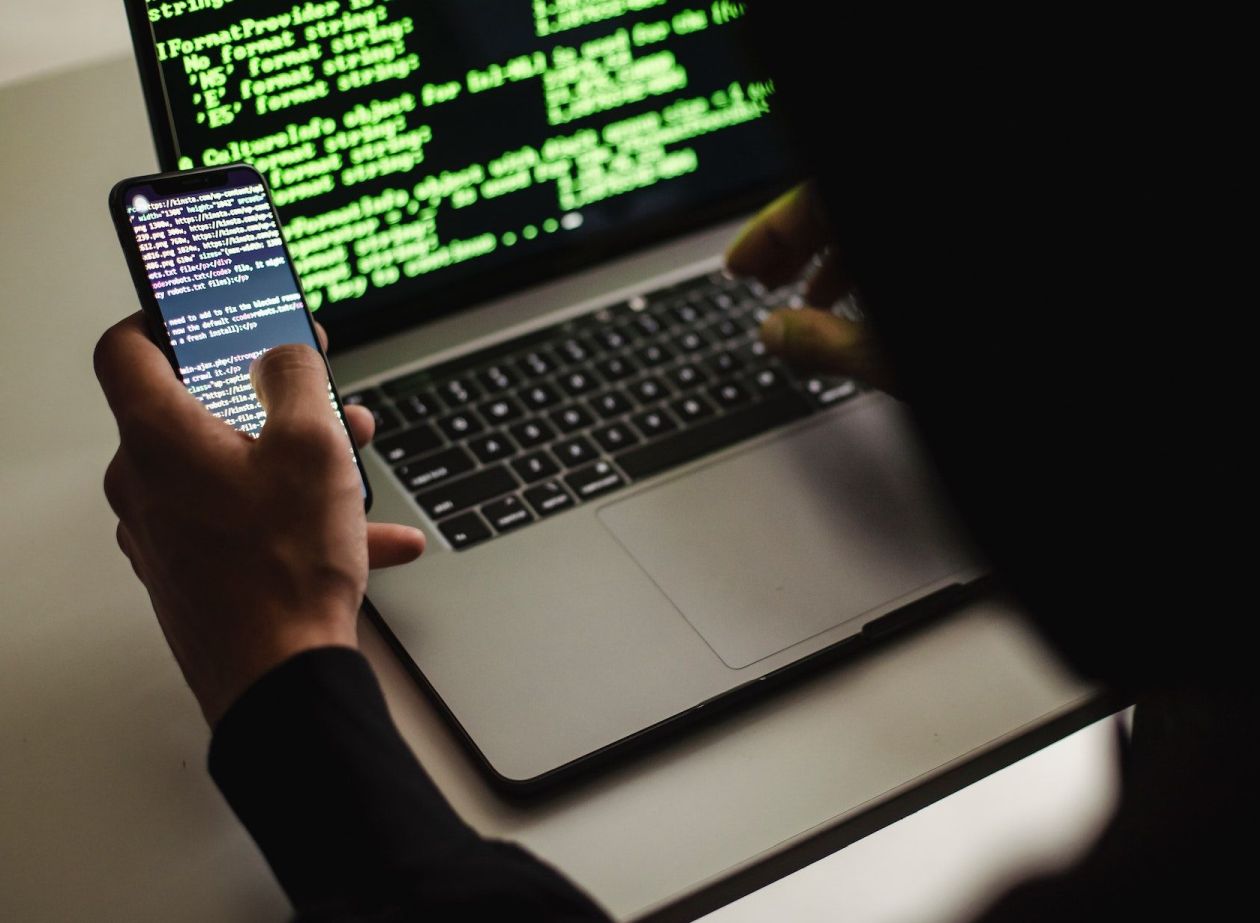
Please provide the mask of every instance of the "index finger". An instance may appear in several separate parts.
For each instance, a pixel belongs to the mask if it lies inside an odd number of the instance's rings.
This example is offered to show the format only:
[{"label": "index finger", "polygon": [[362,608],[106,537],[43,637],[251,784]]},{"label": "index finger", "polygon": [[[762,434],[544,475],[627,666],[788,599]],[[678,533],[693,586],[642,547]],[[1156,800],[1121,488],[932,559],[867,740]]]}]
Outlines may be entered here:
[{"label": "index finger", "polygon": [[97,343],[93,358],[96,375],[112,412],[120,424],[138,415],[154,411],[175,414],[185,407],[201,409],[201,405],[185,388],[161,350],[149,337],[143,313],[136,312],[106,330]]},{"label": "index finger", "polygon": [[736,275],[755,277],[770,289],[785,284],[797,276],[811,259],[830,242],[830,233],[821,211],[812,182],[806,182],[781,195],[746,224],[726,253],[727,268]]}]

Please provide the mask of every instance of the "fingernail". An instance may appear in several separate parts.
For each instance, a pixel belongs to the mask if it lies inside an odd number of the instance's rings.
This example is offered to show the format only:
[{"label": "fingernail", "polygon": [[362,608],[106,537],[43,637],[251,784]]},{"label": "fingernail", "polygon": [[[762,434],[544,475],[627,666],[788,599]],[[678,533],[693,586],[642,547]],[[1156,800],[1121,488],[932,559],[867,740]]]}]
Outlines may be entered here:
[{"label": "fingernail", "polygon": [[782,351],[786,332],[786,325],[783,317],[778,313],[771,313],[761,325],[760,337],[767,349],[774,354]]}]

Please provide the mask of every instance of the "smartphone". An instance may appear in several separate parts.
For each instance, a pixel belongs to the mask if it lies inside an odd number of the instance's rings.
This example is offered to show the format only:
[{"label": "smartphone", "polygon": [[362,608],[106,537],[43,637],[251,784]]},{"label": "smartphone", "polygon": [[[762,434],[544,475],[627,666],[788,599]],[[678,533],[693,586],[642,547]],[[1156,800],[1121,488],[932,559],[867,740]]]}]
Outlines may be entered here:
[{"label": "smartphone", "polygon": [[[265,180],[251,166],[239,164],[123,179],[108,196],[111,214],[153,337],[188,390],[213,413],[238,430],[256,437],[266,417],[248,376],[251,362],[271,347],[300,342],[321,352],[307,301],[293,266]],[[370,507],[372,490],[345,421],[344,410],[329,370],[329,401],[346,430],[350,456],[358,467],[366,506]]]}]

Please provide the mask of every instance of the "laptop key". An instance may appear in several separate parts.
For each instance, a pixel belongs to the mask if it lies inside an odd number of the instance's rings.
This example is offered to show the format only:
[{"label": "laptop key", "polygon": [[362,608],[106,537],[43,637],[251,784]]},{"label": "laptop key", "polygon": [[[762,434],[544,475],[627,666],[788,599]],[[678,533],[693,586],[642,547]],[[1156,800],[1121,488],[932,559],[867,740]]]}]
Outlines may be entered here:
[{"label": "laptop key", "polygon": [[761,403],[747,406],[646,444],[631,448],[615,455],[614,460],[633,480],[643,478],[760,434],[789,421],[808,415],[812,410],[803,398],[793,392],[784,392]]},{"label": "laptop key", "polygon": [[613,352],[623,349],[629,345],[629,340],[625,332],[617,328],[606,328],[598,330],[594,335],[595,342],[606,351]]},{"label": "laptop key", "polygon": [[396,407],[408,422],[420,422],[432,419],[442,408],[438,398],[430,391],[422,391],[402,397],[397,400]]},{"label": "laptop key", "polygon": [[486,392],[491,394],[503,391],[516,385],[518,379],[503,365],[494,365],[483,370],[475,376]]},{"label": "laptop key", "polygon": [[665,363],[675,357],[670,349],[659,343],[654,343],[646,346],[637,351],[636,355],[642,364],[649,367],[654,367]]},{"label": "laptop key", "polygon": [[519,445],[526,450],[552,440],[556,436],[556,432],[545,420],[528,420],[509,427],[509,432]]},{"label": "laptop key", "polygon": [[376,451],[388,462],[392,464],[429,452],[443,445],[443,439],[431,425],[422,424],[413,428],[374,443]]},{"label": "laptop key", "polygon": [[593,347],[580,337],[571,337],[560,342],[555,351],[560,360],[567,364],[578,364],[586,362],[592,358],[594,353]]},{"label": "laptop key", "polygon": [[627,327],[627,332],[633,332],[637,338],[654,336],[662,331],[663,327],[660,321],[651,314],[643,313],[637,315]]},{"label": "laptop key", "polygon": [[490,530],[476,513],[468,513],[453,517],[438,524],[438,529],[454,550],[461,550],[490,538],[492,534]]},{"label": "laptop key", "polygon": [[814,377],[805,381],[805,390],[811,401],[819,407],[824,407],[834,405],[854,396],[859,392],[858,386],[852,379],[844,378],[826,378]]},{"label": "laptop key", "polygon": [[705,364],[717,377],[722,378],[733,374],[743,366],[740,361],[731,351],[721,351],[713,355],[706,360]]},{"label": "laptop key", "polygon": [[395,468],[395,475],[409,491],[415,492],[443,481],[474,470],[475,462],[465,449],[457,446],[425,455]]},{"label": "laptop key", "polygon": [[366,406],[370,408],[385,404],[386,400],[383,394],[378,390],[374,388],[367,388],[362,391],[342,395],[342,400],[344,404],[352,404]]},{"label": "laptop key", "polygon": [[520,404],[510,397],[501,397],[483,403],[478,409],[483,417],[491,424],[500,424],[509,422],[523,416],[524,410]]},{"label": "laptop key", "polygon": [[528,524],[534,521],[534,516],[519,497],[510,495],[501,499],[485,505],[481,507],[481,513],[490,523],[497,532],[503,533]]},{"label": "laptop key", "polygon": [[542,410],[553,406],[562,400],[561,394],[549,385],[544,383],[538,383],[518,391],[518,397],[529,407],[535,410]]},{"label": "laptop key", "polygon": [[613,390],[602,393],[590,399],[590,404],[603,419],[611,419],[629,412],[633,409],[633,404],[622,391]]},{"label": "laptop key", "polygon": [[737,383],[728,381],[710,388],[709,393],[712,398],[720,407],[731,408],[744,404],[751,400],[751,396],[746,389]]},{"label": "laptop key", "polygon": [[523,496],[539,517],[548,516],[574,506],[574,500],[556,481],[548,481],[523,491]]},{"label": "laptop key", "polygon": [[641,403],[646,404],[652,403],[671,394],[672,390],[659,378],[655,376],[646,376],[630,385],[629,390]]},{"label": "laptop key", "polygon": [[683,353],[694,353],[704,348],[707,344],[706,339],[700,334],[693,330],[688,330],[677,337],[674,342],[676,347]]},{"label": "laptop key", "polygon": [[459,479],[451,481],[416,495],[416,500],[422,510],[432,518],[439,519],[514,490],[518,487],[517,480],[504,465],[497,465]]},{"label": "laptop key", "polygon": [[484,464],[489,464],[515,454],[516,448],[508,437],[500,433],[491,433],[468,441],[468,446],[480,461]]},{"label": "laptop key", "polygon": [[654,297],[648,309],[648,313],[658,321],[663,328],[669,328],[677,323],[674,311],[677,302],[666,291],[658,298]]},{"label": "laptop key", "polygon": [[595,430],[592,434],[595,440],[606,452],[610,454],[640,442],[638,437],[628,426],[621,424],[611,424],[605,427]]},{"label": "laptop key", "polygon": [[526,379],[538,378],[552,373],[556,367],[555,360],[542,351],[531,351],[523,356],[517,364],[517,368]]},{"label": "laptop key", "polygon": [[737,353],[739,357],[746,361],[754,361],[763,360],[767,355],[767,350],[764,343],[759,339],[755,339],[738,348]]},{"label": "laptop key", "polygon": [[690,364],[683,364],[672,370],[669,374],[670,380],[681,390],[686,390],[704,383],[708,378],[697,366]]},{"label": "laptop key", "polygon": [[571,467],[585,463],[597,457],[598,453],[587,439],[579,436],[553,445],[552,450],[563,465]]},{"label": "laptop key", "polygon": [[562,433],[569,433],[593,425],[594,421],[589,412],[577,404],[571,404],[552,413],[550,419]]},{"label": "laptop key", "polygon": [[477,416],[471,411],[451,414],[437,421],[437,425],[453,442],[481,432],[485,428]]},{"label": "laptop key", "polygon": [[703,398],[698,395],[692,395],[675,401],[670,405],[672,410],[685,424],[700,420],[710,416],[714,413],[714,408]]},{"label": "laptop key", "polygon": [[469,379],[451,379],[438,386],[436,390],[441,398],[452,408],[459,408],[478,398],[482,395],[481,389]]},{"label": "laptop key", "polygon": [[671,417],[662,409],[646,411],[631,418],[633,423],[646,438],[650,439],[677,429],[677,425]]},{"label": "laptop key", "polygon": [[577,370],[562,375],[558,380],[562,388],[571,396],[575,397],[590,392],[599,386],[600,382],[592,372],[585,370]]},{"label": "laptop key", "polygon": [[701,312],[699,307],[695,304],[689,301],[677,305],[672,309],[672,313],[675,319],[682,325],[687,326],[697,323],[701,318]]},{"label": "laptop key", "polygon": [[780,370],[771,366],[756,369],[751,376],[751,380],[754,385],[761,393],[766,394],[787,390],[789,386],[787,380]]},{"label": "laptop key", "polygon": [[375,436],[380,437],[388,434],[403,426],[403,421],[397,411],[389,406],[382,393],[375,389],[368,389],[364,391],[342,396],[343,405],[356,405],[366,407],[373,415]]},{"label": "laptop key", "polygon": [[597,363],[596,367],[604,378],[610,381],[619,381],[628,377],[635,373],[638,369],[637,365],[627,357],[615,356]]},{"label": "laptop key", "polygon": [[604,460],[599,460],[568,475],[565,479],[566,485],[583,501],[623,486],[626,482],[610,463]]},{"label": "laptop key", "polygon": [[532,483],[559,473],[560,468],[551,456],[544,450],[539,450],[515,460],[511,463],[513,468],[519,477],[526,483]]}]

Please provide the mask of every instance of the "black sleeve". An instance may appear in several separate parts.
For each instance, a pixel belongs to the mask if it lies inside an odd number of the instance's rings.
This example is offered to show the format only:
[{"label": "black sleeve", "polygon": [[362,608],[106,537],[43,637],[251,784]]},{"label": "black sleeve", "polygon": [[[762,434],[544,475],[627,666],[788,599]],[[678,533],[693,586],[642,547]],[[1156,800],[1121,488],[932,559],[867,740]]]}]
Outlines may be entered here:
[{"label": "black sleeve", "polygon": [[1245,844],[1253,841],[1259,814],[1255,780],[1257,753],[1254,731],[1256,710],[1260,703],[1250,678],[1229,677],[1216,684],[1182,685],[1138,697],[1131,742],[1124,767],[1122,792],[1115,816],[1086,855],[1066,873],[1021,884],[992,907],[978,923],[1059,923],[1082,920],[1220,920],[1233,918],[1251,897],[1255,855]]},{"label": "black sleeve", "polygon": [[457,817],[398,734],[369,663],[356,650],[329,647],[299,654],[261,678],[232,706],[216,727],[209,754],[209,772],[260,848],[302,920],[498,919],[583,921],[608,919],[590,900],[554,870],[516,846],[483,839]]}]

